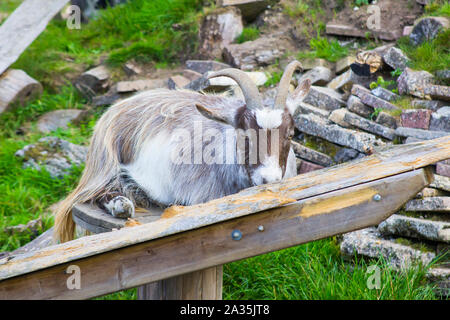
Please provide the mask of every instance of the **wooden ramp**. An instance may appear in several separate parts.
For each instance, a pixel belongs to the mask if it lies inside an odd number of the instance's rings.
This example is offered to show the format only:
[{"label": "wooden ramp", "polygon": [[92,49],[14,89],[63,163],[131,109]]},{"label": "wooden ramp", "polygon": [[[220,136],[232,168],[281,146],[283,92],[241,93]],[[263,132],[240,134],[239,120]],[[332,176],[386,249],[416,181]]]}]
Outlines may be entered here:
[{"label": "wooden ramp", "polygon": [[[203,204],[187,207],[173,207],[166,209],[159,219],[142,225],[126,227],[116,231],[101,233],[17,256],[8,257],[0,261],[0,299],[85,299],[220,265],[242,259],[378,224],[399,209],[422,189],[432,182],[433,174],[427,166],[450,157],[450,135],[439,139],[398,146],[357,161],[308,173],[278,183],[249,188],[239,193]],[[70,265],[77,265],[81,271],[81,289],[68,289],[66,284],[69,277],[67,270]],[[75,209],[87,214],[94,209],[82,204]]]}]

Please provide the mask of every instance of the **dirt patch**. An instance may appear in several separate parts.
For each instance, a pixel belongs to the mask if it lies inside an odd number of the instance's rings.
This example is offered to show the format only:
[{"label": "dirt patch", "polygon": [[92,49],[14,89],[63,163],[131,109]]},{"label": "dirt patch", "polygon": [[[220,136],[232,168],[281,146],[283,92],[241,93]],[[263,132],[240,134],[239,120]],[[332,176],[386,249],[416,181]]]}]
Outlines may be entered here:
[{"label": "dirt patch", "polygon": [[[402,34],[404,26],[413,25],[414,21],[423,13],[423,7],[413,0],[379,0],[376,4],[380,9],[380,25],[382,30],[386,30],[392,32],[398,32]],[[368,5],[362,6],[357,10],[355,12],[353,3],[346,3],[345,8],[338,13],[331,23],[341,24],[361,30],[363,32],[372,32],[367,27],[367,22],[369,18],[373,13],[368,12]]]}]

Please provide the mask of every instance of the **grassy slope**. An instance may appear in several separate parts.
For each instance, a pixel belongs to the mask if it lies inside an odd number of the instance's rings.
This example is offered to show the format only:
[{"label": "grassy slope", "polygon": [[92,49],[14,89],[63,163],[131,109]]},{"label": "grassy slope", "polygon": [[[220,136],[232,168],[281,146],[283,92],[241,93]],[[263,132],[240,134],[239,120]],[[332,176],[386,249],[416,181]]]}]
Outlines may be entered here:
[{"label": "grassy slope", "polygon": [[[48,91],[39,99],[25,106],[16,108],[0,115],[0,230],[9,225],[24,223],[45,213],[47,207],[65,196],[75,185],[82,169],[74,167],[73,174],[62,180],[51,179],[48,173],[21,169],[21,162],[14,157],[14,153],[25,145],[34,142],[43,136],[37,132],[34,126],[38,116],[50,110],[66,108],[82,108],[85,102],[70,85],[60,86],[70,74],[81,65],[83,70],[105,58],[113,67],[130,58],[161,64],[176,63],[178,51],[193,52],[195,48],[196,21],[201,17],[200,1],[189,0],[153,1],[134,0],[133,5],[106,10],[99,19],[83,26],[82,30],[67,30],[62,22],[53,21],[46,30],[25,52],[14,67],[21,68],[43,83]],[[356,261],[356,265],[349,264],[341,258],[334,237],[226,265],[224,275],[224,297],[230,299],[435,299],[429,285],[424,285],[424,268],[411,269],[406,273],[396,273],[383,261]],[[98,110],[93,116],[80,126],[51,133],[75,143],[87,144],[95,122],[102,110]],[[367,290],[367,264],[377,263],[382,269],[382,290]],[[12,250],[26,243],[34,235],[8,236],[0,231],[0,251]],[[336,47],[330,49],[323,43],[317,43],[316,51],[333,61],[336,53],[341,54]],[[137,290],[133,289],[106,296],[101,299],[135,299]],[[12,11],[19,1],[9,0],[0,4],[0,10]],[[44,229],[52,225],[52,217],[44,216]],[[16,133],[22,126],[29,127],[24,136]],[[255,37],[254,32],[248,32],[242,40]],[[181,24],[181,30],[170,28],[175,23]],[[54,80],[62,75],[61,80]]]}]

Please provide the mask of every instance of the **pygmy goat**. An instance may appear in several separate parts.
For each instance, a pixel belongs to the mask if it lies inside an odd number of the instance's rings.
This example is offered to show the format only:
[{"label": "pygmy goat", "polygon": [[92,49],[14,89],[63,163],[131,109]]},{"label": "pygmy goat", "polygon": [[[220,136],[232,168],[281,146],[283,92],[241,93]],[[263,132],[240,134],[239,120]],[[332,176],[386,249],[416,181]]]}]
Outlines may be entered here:
[{"label": "pygmy goat", "polygon": [[55,227],[55,238],[62,242],[73,239],[75,226],[71,216],[72,207],[76,204],[88,202],[96,204],[115,217],[133,217],[136,206],[146,208],[156,204],[160,206],[197,204],[238,192],[247,187],[274,182],[296,175],[296,161],[290,143],[294,133],[294,122],[292,116],[303,99],[309,91],[311,84],[310,80],[305,80],[289,95],[289,88],[291,79],[295,71],[302,67],[299,61],[293,61],[286,68],[280,82],[273,106],[265,106],[256,86],[246,73],[237,69],[224,69],[210,74],[208,78],[223,76],[233,79],[241,88],[245,102],[238,99],[183,90],[156,89],[140,93],[114,105],[101,117],[96,125],[90,145],[85,168],[78,186],[61,204],[56,212]]}]

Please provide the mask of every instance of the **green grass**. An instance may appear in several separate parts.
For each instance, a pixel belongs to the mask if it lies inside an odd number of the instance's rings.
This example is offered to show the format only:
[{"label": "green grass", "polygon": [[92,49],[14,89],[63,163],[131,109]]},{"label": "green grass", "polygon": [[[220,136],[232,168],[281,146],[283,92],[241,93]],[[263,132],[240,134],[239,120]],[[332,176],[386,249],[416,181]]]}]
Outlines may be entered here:
[{"label": "green grass", "polygon": [[254,27],[245,27],[242,32],[241,35],[236,38],[236,43],[243,43],[243,42],[256,40],[260,36],[260,32],[258,28]]},{"label": "green grass", "polygon": [[429,4],[425,6],[425,15],[436,16],[445,16],[450,17],[450,4],[448,0],[431,0]]},{"label": "green grass", "polygon": [[[33,143],[45,135],[38,133],[34,122],[38,117],[46,112],[57,109],[74,108],[81,108],[84,102],[78,95],[72,87],[63,87],[57,95],[46,92],[38,99],[24,106],[14,108],[0,115],[0,146],[0,251],[11,251],[30,241],[33,235],[23,235],[7,236],[2,230],[7,226],[27,223],[30,220],[42,217],[44,224],[44,230],[49,228],[54,222],[50,215],[45,214],[48,207],[62,198],[74,187],[81,173],[82,167],[74,167],[71,174],[62,179],[53,179],[48,172],[22,168],[22,161],[14,156],[15,152],[28,144]],[[98,115],[94,115],[90,120],[77,127],[72,126],[65,130],[59,130],[51,134],[68,140],[74,143],[86,144],[94,126],[95,120]],[[17,134],[22,127],[27,127],[24,134]]]},{"label": "green grass", "polygon": [[[431,286],[424,284],[426,268],[417,266],[404,272],[397,272],[391,269],[386,261],[382,259],[370,261],[356,259],[353,264],[347,263],[340,255],[335,239],[329,238],[269,254],[229,264],[224,266],[224,299],[396,299],[435,299]],[[374,264],[380,267],[381,275],[381,289],[368,289],[367,284],[368,277],[367,268]]]},{"label": "green grass", "polygon": [[[126,5],[122,5],[106,10],[102,10],[98,18],[87,24],[83,24],[80,29],[68,29],[64,21],[53,20],[46,29],[23,54],[13,67],[25,70],[25,71],[48,87],[53,88],[64,83],[73,73],[77,74],[105,59],[112,66],[118,66],[132,58],[139,62],[168,63],[176,63],[186,58],[195,51],[197,44],[198,21],[202,15],[203,1],[197,0],[133,0]],[[173,24],[177,24],[177,28],[173,28]]]},{"label": "green grass", "polygon": [[298,55],[298,59],[313,58],[322,58],[327,60],[331,62],[335,62],[344,57],[348,55],[348,49],[340,45],[337,40],[328,40],[327,38],[323,38],[319,36],[319,37],[311,39],[310,42],[311,51],[305,52],[300,52]]},{"label": "green grass", "polygon": [[450,65],[450,48],[448,44],[450,43],[450,29],[437,34],[439,35],[432,42],[425,42],[416,47],[411,44],[408,37],[401,38],[398,42],[399,48],[405,52],[411,61],[410,63],[410,67],[417,70],[424,70],[430,72],[434,72],[440,70],[448,69]]}]

